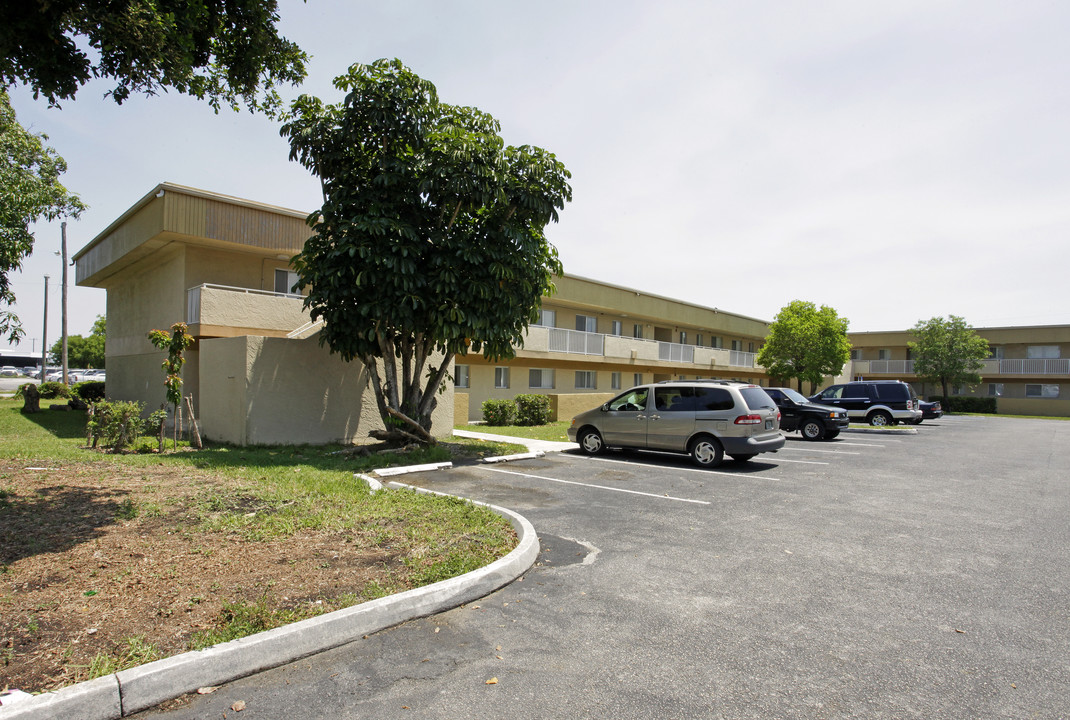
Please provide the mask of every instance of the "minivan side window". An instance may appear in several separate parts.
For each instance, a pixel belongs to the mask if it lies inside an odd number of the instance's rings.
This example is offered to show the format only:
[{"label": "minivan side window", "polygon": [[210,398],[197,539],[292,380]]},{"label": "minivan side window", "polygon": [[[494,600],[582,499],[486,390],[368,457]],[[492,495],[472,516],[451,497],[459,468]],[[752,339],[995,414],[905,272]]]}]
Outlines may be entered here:
[{"label": "minivan side window", "polygon": [[647,388],[639,388],[631,390],[616,398],[609,403],[609,410],[614,411],[642,411],[646,406],[649,392]]},{"label": "minivan side window", "polygon": [[869,388],[867,384],[850,384],[845,387],[843,394],[843,398],[864,398],[869,397]]},{"label": "minivan side window", "polygon": [[676,387],[672,388],[655,388],[655,409],[670,412],[692,411],[695,409],[693,389],[688,387]]},{"label": "minivan side window", "polygon": [[696,387],[694,392],[696,396],[696,410],[703,410],[712,411],[731,410],[734,406],[734,400],[730,392],[723,388]]}]

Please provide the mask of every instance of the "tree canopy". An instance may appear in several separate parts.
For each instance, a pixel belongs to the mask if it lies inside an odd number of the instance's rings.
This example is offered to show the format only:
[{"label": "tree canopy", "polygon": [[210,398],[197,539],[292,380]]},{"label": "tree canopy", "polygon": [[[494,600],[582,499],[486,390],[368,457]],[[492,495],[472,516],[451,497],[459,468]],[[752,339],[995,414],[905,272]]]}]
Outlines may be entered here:
[{"label": "tree canopy", "polygon": [[282,106],[274,87],[284,83],[299,83],[305,76],[306,54],[295,44],[278,35],[276,25],[279,19],[276,0],[123,0],[26,0],[0,3],[0,85],[25,84],[52,104],[74,98],[80,87],[93,78],[106,78],[117,83],[108,93],[120,104],[133,93],[153,94],[169,88],[209,101],[217,111],[221,104],[237,108],[239,100],[251,110],[260,109],[271,113]]},{"label": "tree canopy", "polygon": [[981,382],[980,370],[984,367],[983,361],[990,356],[989,342],[978,335],[962,317],[949,315],[947,319],[934,317],[926,321],[920,321],[910,330],[917,340],[907,343],[913,354],[914,371],[917,376],[927,382],[940,383],[944,397],[949,397],[949,386],[964,384],[975,385]]},{"label": "tree canopy", "polygon": [[833,308],[823,305],[818,309],[813,302],[794,300],[780,310],[770,327],[770,332],[757,356],[757,362],[765,367],[771,376],[785,380],[796,379],[801,393],[803,381],[811,382],[811,390],[821,383],[824,377],[839,375],[850,356],[850,343],[847,337],[848,319],[839,317]]},{"label": "tree canopy", "polygon": [[[0,308],[14,304],[16,298],[11,289],[8,274],[21,269],[24,259],[32,253],[34,239],[29,226],[40,219],[53,220],[63,217],[78,217],[85,207],[78,197],[69,192],[58,179],[66,169],[65,161],[46,143],[47,135],[28,132],[18,123],[7,93],[0,87]],[[9,342],[16,343],[23,335],[21,323],[11,310],[0,309],[0,336],[7,335]]]},{"label": "tree canopy", "polygon": [[[70,366],[80,368],[105,368],[105,339],[106,329],[104,316],[98,315],[91,332],[88,336],[76,335],[68,335],[68,362]],[[62,339],[56,341],[50,349],[50,361],[59,365],[62,361]]]},{"label": "tree canopy", "polygon": [[327,105],[315,97],[303,96],[293,103],[282,133],[291,143],[291,156],[321,178],[324,205],[307,219],[314,233],[293,263],[302,285],[311,288],[305,303],[313,318],[326,320],[320,338],[347,361],[358,359],[368,368],[381,415],[389,427],[400,422],[424,440],[430,440],[431,412],[454,355],[480,351],[488,359],[511,358],[529,323],[536,320],[542,295],[553,292],[552,277],[562,271],[556,250],[543,233],[571,197],[570,174],[552,153],[534,146],[505,146],[498,121],[478,109],[440,103],[435,87],[395,60],[380,60],[370,65],[354,64],[334,85],[348,94],[339,105]]}]

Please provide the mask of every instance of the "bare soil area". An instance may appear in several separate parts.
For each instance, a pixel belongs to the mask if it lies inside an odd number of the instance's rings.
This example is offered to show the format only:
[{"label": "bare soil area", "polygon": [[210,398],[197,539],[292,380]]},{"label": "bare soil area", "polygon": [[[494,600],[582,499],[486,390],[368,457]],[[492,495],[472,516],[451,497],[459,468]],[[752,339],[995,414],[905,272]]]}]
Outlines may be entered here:
[{"label": "bare soil area", "polygon": [[201,514],[205,489],[218,488],[234,505],[220,511],[242,513],[270,512],[255,499],[233,494],[237,482],[210,473],[167,465],[135,467],[93,463],[67,464],[55,467],[26,467],[18,461],[0,461],[0,614],[0,687],[40,692],[83,680],[114,664],[134,664],[186,651],[197,634],[230,622],[228,603],[259,607],[264,613],[294,611],[296,619],[353,602],[337,600],[347,594],[366,595],[369,587],[405,588],[404,571],[388,549],[354,540],[353,533],[300,531],[282,540],[250,541],[231,533],[190,530],[195,508]]}]

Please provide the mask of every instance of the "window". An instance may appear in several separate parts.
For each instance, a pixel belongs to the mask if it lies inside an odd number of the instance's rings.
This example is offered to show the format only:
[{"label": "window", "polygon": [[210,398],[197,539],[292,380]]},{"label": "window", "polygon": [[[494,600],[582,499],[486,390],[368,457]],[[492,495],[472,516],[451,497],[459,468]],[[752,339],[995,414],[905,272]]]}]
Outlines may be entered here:
[{"label": "window", "polygon": [[636,386],[643,384],[643,377],[642,373],[634,373],[633,381],[633,385]]},{"label": "window", "polygon": [[703,346],[703,335],[700,333],[696,333],[695,341],[695,345],[699,347]]},{"label": "window", "polygon": [[550,310],[540,309],[539,314],[539,319],[534,325],[548,327],[555,327],[556,317],[556,311]]},{"label": "window", "polygon": [[687,344],[687,332],[685,331],[680,331],[679,336],[679,343],[682,344]]},{"label": "window", "polygon": [[850,360],[855,361],[861,360],[861,349],[850,349]]},{"label": "window", "polygon": [[963,395],[967,394],[967,386],[959,384],[961,385],[952,385],[952,395]]},{"label": "window", "polygon": [[576,371],[575,378],[575,385],[576,389],[596,389],[596,377],[597,373],[594,371]]},{"label": "window", "polygon": [[617,336],[622,336],[623,326],[621,321],[613,320],[611,323],[611,334]]},{"label": "window", "polygon": [[1056,384],[1026,384],[1025,389],[1025,396],[1028,398],[1058,398],[1060,386]]},{"label": "window", "polygon": [[988,396],[999,397],[1003,395],[1004,387],[1003,383],[988,383]]},{"label": "window", "polygon": [[597,332],[596,328],[597,326],[597,321],[595,317],[583,315],[576,315],[576,330],[593,333]]},{"label": "window", "polygon": [[633,324],[633,337],[639,339],[643,339],[643,328],[642,324]]},{"label": "window", "polygon": [[1054,359],[1060,357],[1060,349],[1058,345],[1032,345],[1027,347],[1027,359]]},{"label": "window", "polygon": [[495,367],[495,388],[502,389],[509,389],[509,367]]},{"label": "window", "polygon": [[891,359],[891,351],[888,349],[878,349],[878,360],[886,361]]},{"label": "window", "polygon": [[710,340],[710,346],[713,348],[723,348],[723,339],[718,336],[712,336]]},{"label": "window", "polygon": [[285,294],[296,294],[300,288],[294,289],[299,280],[296,272],[290,271],[283,269],[276,269],[274,275],[274,292]]},{"label": "window", "polygon": [[731,350],[736,351],[742,351],[742,341],[736,340],[731,340]]},{"label": "window", "polygon": [[554,371],[551,369],[529,369],[529,388],[540,389],[554,389]]},{"label": "window", "polygon": [[990,346],[990,352],[989,359],[1001,360],[1004,359],[1004,346]]},{"label": "window", "polygon": [[456,365],[454,375],[455,388],[470,388],[469,366],[465,365]]},{"label": "window", "polygon": [[753,342],[748,342],[748,351],[746,352],[752,353],[756,352],[755,351],[755,343]]},{"label": "window", "polygon": [[649,393],[647,388],[640,388],[628,392],[616,398],[609,403],[609,409],[612,411],[640,411],[645,409]]},{"label": "window", "polygon": [[613,372],[611,375],[611,389],[616,390],[621,389],[622,378],[622,374],[619,372]]}]

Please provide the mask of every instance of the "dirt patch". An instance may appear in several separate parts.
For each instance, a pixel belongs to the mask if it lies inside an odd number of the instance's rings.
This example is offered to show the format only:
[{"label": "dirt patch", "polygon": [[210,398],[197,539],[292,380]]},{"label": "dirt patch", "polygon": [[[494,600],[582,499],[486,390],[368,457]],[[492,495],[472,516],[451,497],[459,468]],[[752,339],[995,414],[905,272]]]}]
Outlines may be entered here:
[{"label": "dirt patch", "polygon": [[302,531],[283,539],[253,542],[230,533],[190,530],[194,510],[201,512],[206,491],[216,490],[229,501],[219,512],[246,513],[269,512],[256,497],[240,497],[237,483],[210,473],[171,466],[132,467],[89,463],[30,468],[15,461],[0,461],[0,686],[38,693],[86,679],[103,663],[129,658],[149,660],[186,651],[196,634],[217,627],[228,602],[260,607],[266,612],[294,610],[298,617],[338,607],[337,598],[365,593],[371,583],[399,582],[398,560],[386,549],[355,541],[351,533]]}]

